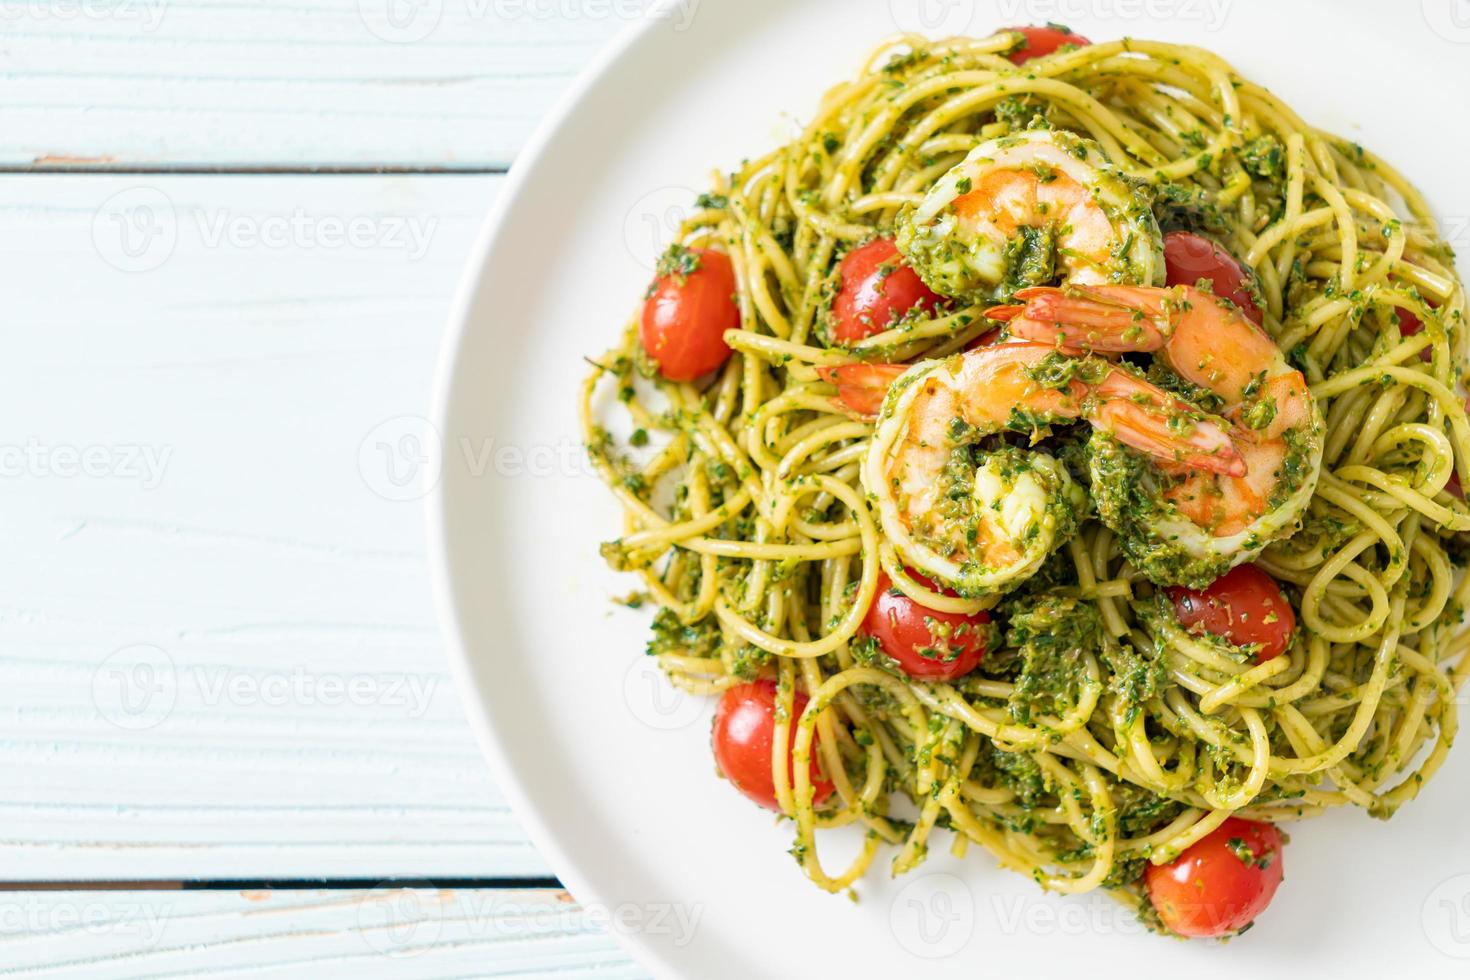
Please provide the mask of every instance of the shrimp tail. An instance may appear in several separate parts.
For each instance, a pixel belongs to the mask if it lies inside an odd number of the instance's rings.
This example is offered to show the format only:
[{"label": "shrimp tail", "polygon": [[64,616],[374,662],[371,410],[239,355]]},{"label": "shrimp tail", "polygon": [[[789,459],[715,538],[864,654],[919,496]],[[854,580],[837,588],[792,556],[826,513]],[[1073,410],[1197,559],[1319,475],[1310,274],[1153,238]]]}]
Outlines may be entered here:
[{"label": "shrimp tail", "polygon": [[1027,307],[1023,305],[1003,305],[993,307],[984,311],[984,316],[988,319],[999,322],[1010,322],[1023,313]]},{"label": "shrimp tail", "polygon": [[1015,335],[1041,342],[1060,343],[1069,348],[1107,352],[1156,351],[1165,346],[1172,331],[1168,310],[1137,289],[1102,286],[1091,288],[1032,287],[1018,292],[1015,297],[1025,301],[1022,314],[1010,321]]},{"label": "shrimp tail", "polygon": [[1213,423],[1198,423],[1188,439],[1177,438],[1162,424],[1157,424],[1146,415],[1103,409],[1092,420],[1101,428],[1113,435],[1124,444],[1165,461],[1176,461],[1186,469],[1207,471],[1231,477],[1245,477],[1248,471],[1246,461],[1225,429]]},{"label": "shrimp tail", "polygon": [[836,386],[838,395],[832,402],[860,420],[871,420],[877,417],[892,382],[904,373],[906,366],[880,363],[859,363],[836,366],[817,366],[817,373],[821,379]]},{"label": "shrimp tail", "polygon": [[1248,471],[1247,463],[1227,425],[1222,421],[1202,415],[1183,402],[1148,382],[1115,369],[1095,390],[1086,414],[1094,426],[1112,435],[1124,444],[1162,460],[1175,463],[1189,469],[1202,470],[1233,477],[1244,477]]}]

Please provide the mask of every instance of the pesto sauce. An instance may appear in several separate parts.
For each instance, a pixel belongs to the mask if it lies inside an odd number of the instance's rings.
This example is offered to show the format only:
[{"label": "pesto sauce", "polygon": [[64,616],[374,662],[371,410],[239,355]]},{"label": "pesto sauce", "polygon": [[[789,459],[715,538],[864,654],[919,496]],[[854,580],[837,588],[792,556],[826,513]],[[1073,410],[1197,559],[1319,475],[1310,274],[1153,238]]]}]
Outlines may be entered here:
[{"label": "pesto sauce", "polygon": [[1177,509],[1162,498],[1161,475],[1144,455],[1124,446],[1112,437],[1100,431],[1094,434],[1088,445],[1092,497],[1102,520],[1117,533],[1121,549],[1130,562],[1155,584],[1204,588],[1231,568],[1231,558],[1226,556],[1197,557],[1190,554],[1163,529],[1164,522],[1181,519]]},{"label": "pesto sauce", "polygon": [[1101,644],[1102,629],[1100,616],[1095,606],[1071,597],[1040,594],[1025,596],[1006,605],[1009,624],[1007,644],[1018,651],[1019,670],[1014,679],[1015,686],[1008,705],[1012,718],[1020,724],[1030,724],[1037,714],[1063,714],[1075,706],[1081,684],[1085,653],[1096,653]]}]

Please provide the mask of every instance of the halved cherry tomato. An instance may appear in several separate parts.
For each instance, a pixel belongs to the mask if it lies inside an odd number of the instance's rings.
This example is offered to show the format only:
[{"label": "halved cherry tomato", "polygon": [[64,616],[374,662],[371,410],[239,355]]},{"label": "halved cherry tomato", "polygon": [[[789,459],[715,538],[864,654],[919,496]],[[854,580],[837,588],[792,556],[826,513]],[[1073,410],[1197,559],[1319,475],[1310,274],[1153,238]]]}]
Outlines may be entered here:
[{"label": "halved cherry tomato", "polygon": [[1273,825],[1231,817],[1214,831],[1185,850],[1178,859],[1166,865],[1150,865],[1144,873],[1148,896],[1164,925],[1177,934],[1188,937],[1216,937],[1234,934],[1249,925],[1269,904],[1283,878],[1282,835]]},{"label": "halved cherry tomato", "polygon": [[1236,646],[1261,645],[1256,661],[1263,664],[1287,651],[1296,623],[1295,613],[1272,577],[1254,565],[1241,565],[1232,569],[1202,591],[1170,586],[1167,590],[1180,624],[1192,632],[1207,632],[1224,638]]},{"label": "halved cherry tomato", "polygon": [[[729,687],[723,694],[717,706],[712,733],[712,748],[718,768],[742,794],[763,807],[779,811],[772,771],[772,763],[777,685],[769,679]],[[810,773],[815,805],[822,803],[833,793],[834,787],[830,781],[820,778],[816,760],[817,743],[814,738]],[[794,695],[791,740],[795,740],[795,722],[801,715],[810,699],[797,691]],[[794,761],[788,753],[788,777],[794,787]]]},{"label": "halved cherry tomato", "polygon": [[1169,286],[1185,285],[1194,287],[1201,279],[1211,283],[1211,289],[1216,295],[1229,300],[1241,309],[1244,314],[1258,326],[1262,325],[1263,315],[1252,295],[1250,286],[1252,278],[1243,265],[1219,245],[1209,239],[1191,232],[1176,231],[1166,235],[1164,243],[1167,282]]},{"label": "halved cherry tomato", "polygon": [[1006,55],[1014,64],[1019,65],[1033,58],[1049,55],[1064,45],[1086,46],[1092,44],[1090,40],[1071,31],[1071,29],[1060,25],[1047,25],[1006,28],[1005,30],[1021,32],[1026,38],[1026,45]]},{"label": "halved cherry tomato", "polygon": [[818,367],[818,374],[823,380],[836,385],[838,389],[838,397],[844,406],[863,416],[877,416],[891,383],[908,369],[905,365],[875,363],[871,364],[853,364],[830,367]]},{"label": "halved cherry tomato", "polygon": [[886,329],[916,306],[931,312],[942,302],[942,297],[928,288],[913,269],[907,265],[892,238],[878,238],[846,254],[839,266],[840,285],[832,304],[834,338],[838,343],[849,344]]},{"label": "halved cherry tomato", "polygon": [[[895,660],[903,671],[911,677],[935,680],[953,680],[974,670],[985,654],[990,616],[984,611],[971,615],[940,612],[923,606],[896,590],[887,574],[880,573],[877,593],[864,620],[864,631],[876,639],[886,654]],[[914,579],[933,589],[933,583],[915,574]]]},{"label": "halved cherry tomato", "polygon": [[658,362],[661,374],[671,381],[690,381],[718,368],[728,359],[732,352],[724,340],[725,331],[739,327],[740,318],[735,299],[736,287],[732,265],[726,254],[710,249],[693,249],[682,252],[674,268],[665,271],[656,279],[644,304],[640,322],[640,338],[645,351]]}]

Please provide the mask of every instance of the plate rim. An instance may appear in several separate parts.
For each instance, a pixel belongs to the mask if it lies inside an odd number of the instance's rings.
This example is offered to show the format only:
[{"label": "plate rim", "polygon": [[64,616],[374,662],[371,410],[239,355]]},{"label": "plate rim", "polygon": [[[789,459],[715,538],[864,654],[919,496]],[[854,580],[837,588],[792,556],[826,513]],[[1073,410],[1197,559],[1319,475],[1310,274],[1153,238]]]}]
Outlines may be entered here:
[{"label": "plate rim", "polygon": [[[501,190],[487,213],[461,269],[440,345],[431,390],[428,420],[441,438],[448,429],[460,356],[470,327],[470,318],[492,254],[500,244],[514,204],[567,119],[602,78],[620,63],[627,51],[660,26],[680,0],[655,0],[636,23],[628,25],[602,46],[548,110],[510,166]],[[424,515],[431,589],[440,632],[458,696],[497,789],[505,796],[522,828],[564,886],[580,905],[608,904],[606,895],[591,884],[564,852],[555,834],[542,818],[507,753],[471,657],[454,592],[448,544],[447,502],[442,477],[427,495]],[[678,972],[660,948],[633,931],[604,930],[634,961],[660,977],[678,977]]]}]

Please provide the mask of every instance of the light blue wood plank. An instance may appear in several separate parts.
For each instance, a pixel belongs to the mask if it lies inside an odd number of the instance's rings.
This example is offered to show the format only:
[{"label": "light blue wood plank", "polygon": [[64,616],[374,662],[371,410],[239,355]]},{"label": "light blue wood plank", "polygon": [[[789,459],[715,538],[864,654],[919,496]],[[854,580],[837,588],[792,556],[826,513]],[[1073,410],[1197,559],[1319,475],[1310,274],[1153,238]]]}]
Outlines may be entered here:
[{"label": "light blue wood plank", "polygon": [[471,168],[504,167],[569,80],[614,33],[640,19],[647,0],[294,0],[288,3],[256,3],[239,0],[29,0],[4,7],[0,51],[0,164],[148,166],[375,166]]},{"label": "light blue wood plank", "polygon": [[182,177],[0,176],[0,261],[13,285],[0,326],[0,416],[9,420],[0,443],[0,878],[41,879],[548,874],[489,779],[448,676],[424,570],[420,486],[393,485],[378,443],[425,410],[441,329],[462,262],[501,177]]},{"label": "light blue wood plank", "polygon": [[[602,927],[603,910],[582,910],[562,891],[441,890],[388,886],[370,890],[242,892],[232,891],[0,892],[0,976],[85,977],[92,979],[240,976],[275,978],[322,976],[447,978],[456,977],[556,977],[560,980],[638,980],[648,975],[628,958]],[[633,909],[622,918],[626,928],[697,929],[699,918],[653,909]]]}]

